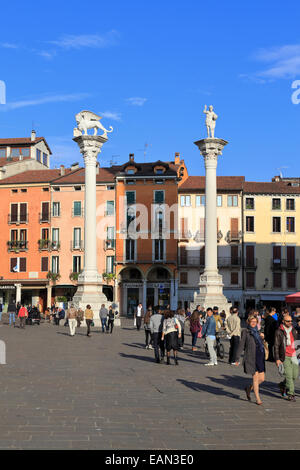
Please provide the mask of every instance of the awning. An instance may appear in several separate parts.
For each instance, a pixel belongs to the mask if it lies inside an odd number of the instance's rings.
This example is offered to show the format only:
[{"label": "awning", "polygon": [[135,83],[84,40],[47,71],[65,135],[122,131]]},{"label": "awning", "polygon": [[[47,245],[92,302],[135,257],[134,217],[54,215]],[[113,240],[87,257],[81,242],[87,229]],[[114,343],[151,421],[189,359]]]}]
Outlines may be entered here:
[{"label": "awning", "polygon": [[285,299],[286,303],[294,303],[292,304],[299,303],[300,305],[300,292],[296,292],[298,293],[291,294],[286,296]]},{"label": "awning", "polygon": [[273,295],[269,294],[261,294],[261,300],[264,301],[280,301],[284,302],[286,298],[284,295],[280,295],[276,294]]}]

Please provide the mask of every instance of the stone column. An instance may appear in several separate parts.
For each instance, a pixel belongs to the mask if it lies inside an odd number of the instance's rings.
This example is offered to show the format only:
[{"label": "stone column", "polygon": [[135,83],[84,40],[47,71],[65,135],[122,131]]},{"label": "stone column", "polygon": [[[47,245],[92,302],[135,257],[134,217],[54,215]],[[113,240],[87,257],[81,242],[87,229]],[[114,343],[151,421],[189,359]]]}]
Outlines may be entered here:
[{"label": "stone column", "polygon": [[18,283],[16,285],[15,283],[16,291],[16,303],[19,303],[17,302],[21,303],[21,285],[22,284]]},{"label": "stone column", "polygon": [[147,281],[145,280],[143,280],[143,301],[142,301],[144,312],[146,312],[147,306]]},{"label": "stone column", "polygon": [[100,152],[103,145],[108,139],[102,136],[79,135],[73,139],[78,145],[83,156],[85,165],[85,205],[84,209],[85,213],[84,224],[84,268],[78,279],[78,288],[73,300],[74,304],[84,310],[89,303],[94,311],[95,319],[95,325],[101,324],[98,313],[102,304],[108,305],[106,297],[102,291],[102,276],[99,275],[97,268],[97,244],[96,221],[96,171],[97,157]]},{"label": "stone column", "polygon": [[52,286],[50,285],[48,286],[47,287],[47,307],[49,308],[51,307],[52,291]]},{"label": "stone column", "polygon": [[228,312],[231,305],[223,294],[223,287],[222,276],[218,274],[217,257],[217,219],[216,198],[217,194],[216,185],[216,173],[218,158],[222,153],[223,148],[228,142],[222,139],[212,138],[208,138],[195,142],[199,149],[201,154],[204,158],[206,178],[205,187],[205,269],[203,275],[201,275],[199,284],[200,294],[196,293],[194,297],[194,303],[192,308],[199,304],[205,308],[216,306],[221,310]]}]

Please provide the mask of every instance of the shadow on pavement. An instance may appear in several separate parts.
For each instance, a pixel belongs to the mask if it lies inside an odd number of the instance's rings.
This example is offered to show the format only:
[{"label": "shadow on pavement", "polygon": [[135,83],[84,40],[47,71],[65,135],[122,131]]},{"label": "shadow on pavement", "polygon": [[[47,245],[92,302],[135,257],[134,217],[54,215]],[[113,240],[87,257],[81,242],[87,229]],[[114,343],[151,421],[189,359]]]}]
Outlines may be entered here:
[{"label": "shadow on pavement", "polygon": [[181,379],[177,379],[177,381],[189,388],[195,391],[199,392],[203,391],[204,392],[210,393],[214,395],[222,396],[226,396],[232,398],[239,399],[237,400],[247,401],[246,399],[244,400],[238,395],[227,391],[222,388],[218,387],[211,386],[209,385],[196,382],[192,382],[185,380]]},{"label": "shadow on pavement", "polygon": [[147,362],[153,362],[154,364],[154,357],[139,356],[137,355],[131,355],[123,353],[119,353],[120,356],[124,358],[126,358],[135,359]]}]

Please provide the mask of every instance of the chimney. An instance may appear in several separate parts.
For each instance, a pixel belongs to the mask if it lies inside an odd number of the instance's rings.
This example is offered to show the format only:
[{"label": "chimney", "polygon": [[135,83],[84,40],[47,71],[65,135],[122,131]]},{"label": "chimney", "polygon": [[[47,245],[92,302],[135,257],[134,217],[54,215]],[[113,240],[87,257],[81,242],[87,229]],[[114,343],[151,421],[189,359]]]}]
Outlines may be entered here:
[{"label": "chimney", "polygon": [[60,165],[60,176],[64,176],[65,174],[65,166],[64,165]]},{"label": "chimney", "polygon": [[75,164],[74,162],[71,166],[71,171],[73,171],[79,169],[79,164],[77,161]]},{"label": "chimney", "polygon": [[31,132],[31,140],[32,142],[36,140],[36,132],[37,131],[33,130]]},{"label": "chimney", "polygon": [[132,153],[130,154],[129,155],[129,161],[133,163],[134,161],[134,154]]},{"label": "chimney", "polygon": [[176,152],[175,155],[175,164],[178,165],[180,164],[180,153]]}]

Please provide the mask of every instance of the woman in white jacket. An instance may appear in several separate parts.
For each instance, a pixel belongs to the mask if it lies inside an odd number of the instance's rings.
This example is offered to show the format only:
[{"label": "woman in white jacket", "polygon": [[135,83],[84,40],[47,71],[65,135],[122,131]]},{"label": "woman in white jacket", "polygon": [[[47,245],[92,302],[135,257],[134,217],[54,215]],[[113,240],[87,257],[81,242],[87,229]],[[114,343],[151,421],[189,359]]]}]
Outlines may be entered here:
[{"label": "woman in white jacket", "polygon": [[165,338],[166,345],[167,357],[167,365],[171,364],[170,363],[170,352],[172,348],[173,350],[175,365],[179,365],[178,364],[177,352],[179,348],[179,343],[178,339],[181,338],[181,326],[179,321],[174,317],[174,313],[171,311],[166,311],[164,315],[165,318],[163,322],[162,339],[163,342]]}]

